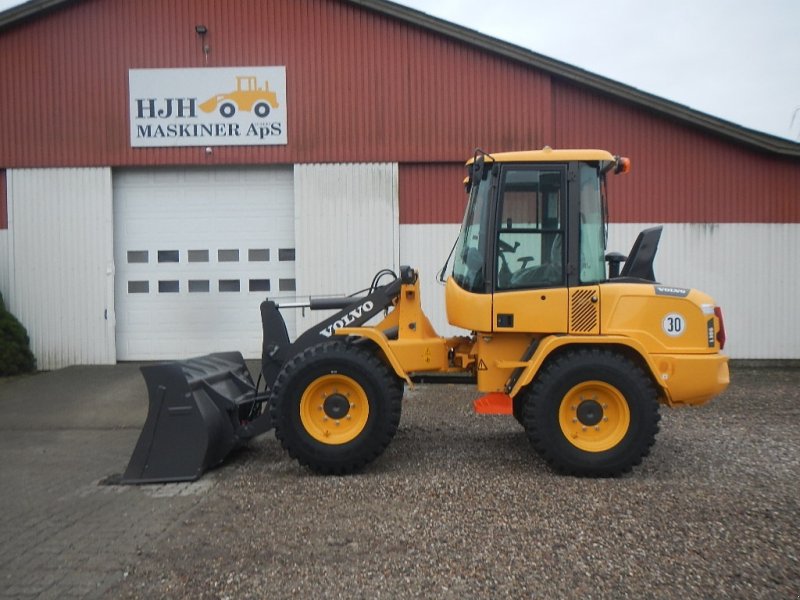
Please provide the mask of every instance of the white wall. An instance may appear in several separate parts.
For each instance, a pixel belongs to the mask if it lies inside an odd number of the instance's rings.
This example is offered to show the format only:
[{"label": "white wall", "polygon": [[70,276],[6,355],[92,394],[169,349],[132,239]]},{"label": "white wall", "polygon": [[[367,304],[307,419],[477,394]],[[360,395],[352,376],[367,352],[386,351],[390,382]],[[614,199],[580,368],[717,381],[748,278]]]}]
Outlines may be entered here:
[{"label": "white wall", "polygon": [[[723,309],[728,339],[725,351],[731,358],[754,359],[800,359],[800,321],[797,317],[797,298],[800,285],[800,224],[723,224],[715,225],[670,223],[665,225],[654,266],[655,275],[660,282],[671,285],[696,288],[710,294]],[[424,307],[438,333],[447,336],[459,331],[447,325],[444,301],[444,288],[435,282],[436,274],[443,264],[458,233],[459,224],[435,224],[431,225],[402,225],[400,229],[400,262],[414,266],[420,271]],[[611,224],[609,234],[609,249],[627,254],[639,231],[653,224]]]},{"label": "white wall", "polygon": [[[728,340],[725,350],[732,358],[754,359],[800,359],[800,321],[797,317],[797,298],[800,287],[800,224],[689,224],[667,223],[664,228],[654,266],[655,277],[665,284],[696,288],[710,294],[723,310]],[[609,247],[627,254],[639,231],[651,224],[618,224],[611,226]]]},{"label": "white wall", "polygon": [[102,364],[115,362],[113,284],[113,232],[111,171],[107,168],[89,169],[27,169],[7,171],[9,210],[8,257],[12,266],[8,274],[8,306],[26,328],[40,369],[53,369],[74,364]]},{"label": "white wall", "polygon": [[7,303],[9,291],[11,263],[10,260],[9,233],[7,229],[4,230],[0,229],[0,292]]},{"label": "white wall", "polygon": [[[400,227],[400,264],[414,267],[419,273],[422,304],[424,310],[438,334],[444,336],[465,335],[469,332],[449,326],[446,318],[444,285],[438,282],[437,276],[445,262],[457,238],[461,224],[405,224]],[[452,270],[452,258],[445,273],[449,275]]]},{"label": "white wall", "polygon": [[[398,272],[399,221],[398,210],[398,164],[314,164],[296,165],[294,171],[296,267],[297,297],[347,295],[369,286],[373,277],[380,269],[388,268]],[[297,315],[297,329],[298,335],[332,313],[306,311]]]}]

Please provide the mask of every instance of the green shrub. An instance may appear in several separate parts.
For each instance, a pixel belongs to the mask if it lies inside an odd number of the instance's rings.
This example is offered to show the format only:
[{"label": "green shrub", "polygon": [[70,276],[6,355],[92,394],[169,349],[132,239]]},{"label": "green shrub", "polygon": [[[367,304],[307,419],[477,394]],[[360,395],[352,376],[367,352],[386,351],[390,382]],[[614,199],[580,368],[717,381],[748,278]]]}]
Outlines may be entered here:
[{"label": "green shrub", "polygon": [[34,371],[36,367],[35,359],[30,349],[28,336],[24,327],[11,313],[6,310],[2,295],[0,295],[0,376],[15,375]]}]

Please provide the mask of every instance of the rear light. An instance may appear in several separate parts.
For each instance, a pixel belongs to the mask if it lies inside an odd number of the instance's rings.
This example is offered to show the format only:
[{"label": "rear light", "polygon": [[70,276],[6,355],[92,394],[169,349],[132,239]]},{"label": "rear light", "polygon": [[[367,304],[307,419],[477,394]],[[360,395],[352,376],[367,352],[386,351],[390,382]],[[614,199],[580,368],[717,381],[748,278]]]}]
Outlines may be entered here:
[{"label": "rear light", "polygon": [[724,349],[725,344],[726,340],[726,334],[723,317],[722,310],[720,307],[715,307],[714,312],[718,320],[719,324],[719,328],[716,337],[720,347],[720,350]]}]

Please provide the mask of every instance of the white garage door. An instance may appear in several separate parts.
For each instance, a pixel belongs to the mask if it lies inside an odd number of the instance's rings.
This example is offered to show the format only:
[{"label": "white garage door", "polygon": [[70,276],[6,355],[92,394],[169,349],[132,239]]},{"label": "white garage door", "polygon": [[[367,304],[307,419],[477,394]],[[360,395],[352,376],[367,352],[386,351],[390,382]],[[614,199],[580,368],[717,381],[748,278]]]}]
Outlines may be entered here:
[{"label": "white garage door", "polygon": [[[183,358],[218,351],[239,350],[248,358],[260,357],[261,343],[260,302],[265,298],[293,298],[295,294],[295,265],[293,181],[292,167],[181,169],[117,171],[114,175],[114,201],[116,337],[117,360],[157,360]],[[294,314],[285,314],[290,336],[294,337]]]}]

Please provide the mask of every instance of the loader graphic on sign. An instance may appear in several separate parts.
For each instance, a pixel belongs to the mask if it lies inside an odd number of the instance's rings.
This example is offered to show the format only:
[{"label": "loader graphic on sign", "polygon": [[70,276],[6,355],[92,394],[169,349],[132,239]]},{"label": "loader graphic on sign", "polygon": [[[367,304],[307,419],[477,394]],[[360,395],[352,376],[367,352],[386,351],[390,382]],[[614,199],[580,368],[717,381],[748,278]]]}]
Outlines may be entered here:
[{"label": "loader graphic on sign", "polygon": [[264,87],[259,87],[255,76],[236,76],[236,90],[228,93],[216,94],[198,106],[203,112],[210,113],[217,109],[222,117],[231,118],[239,110],[253,112],[257,117],[264,118],[270,114],[271,110],[279,107],[276,93],[269,90],[268,81],[264,81]]}]

